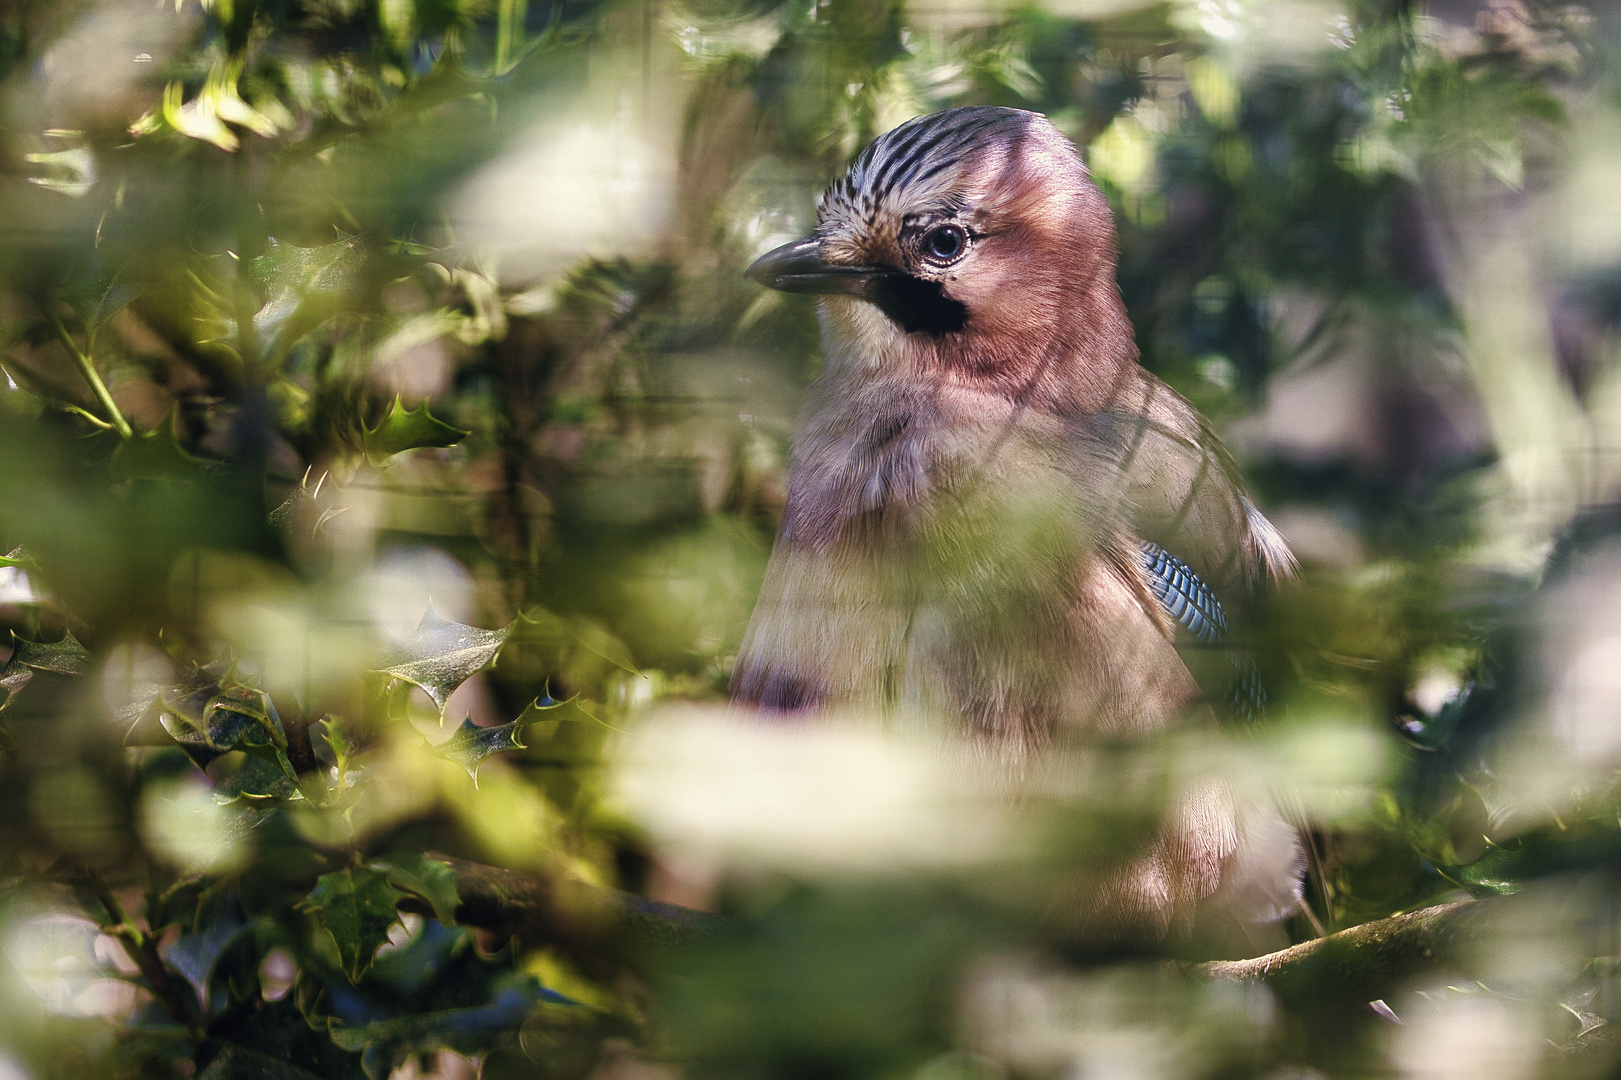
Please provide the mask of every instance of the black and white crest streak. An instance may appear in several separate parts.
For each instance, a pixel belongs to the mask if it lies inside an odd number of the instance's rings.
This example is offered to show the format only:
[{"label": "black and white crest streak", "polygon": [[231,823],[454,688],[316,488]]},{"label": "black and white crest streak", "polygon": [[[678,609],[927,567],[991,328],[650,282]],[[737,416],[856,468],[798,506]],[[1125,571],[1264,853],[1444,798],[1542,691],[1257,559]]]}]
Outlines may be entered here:
[{"label": "black and white crest streak", "polygon": [[1032,113],[1000,107],[979,106],[954,109],[916,118],[877,138],[861,153],[843,178],[832,185],[822,196],[818,208],[824,221],[830,216],[844,214],[870,219],[882,204],[905,205],[934,186],[946,172],[987,141],[1012,138],[1030,126]]}]

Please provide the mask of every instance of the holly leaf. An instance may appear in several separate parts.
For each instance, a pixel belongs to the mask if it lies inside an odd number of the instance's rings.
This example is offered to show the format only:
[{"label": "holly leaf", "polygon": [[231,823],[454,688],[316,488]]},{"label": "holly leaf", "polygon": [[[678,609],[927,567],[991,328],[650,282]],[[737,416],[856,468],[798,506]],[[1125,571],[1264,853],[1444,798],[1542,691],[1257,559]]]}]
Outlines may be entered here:
[{"label": "holly leaf", "polygon": [[239,748],[247,751],[247,756],[236,770],[215,786],[215,798],[225,804],[243,799],[296,801],[305,798],[298,786],[294,769],[283,751],[269,744],[251,745],[251,737],[245,737]]},{"label": "holly leaf", "polygon": [[362,1052],[362,1066],[372,1080],[382,1080],[413,1055],[445,1047],[467,1056],[475,1056],[513,1039],[524,1021],[548,993],[533,978],[527,978],[501,990],[492,1002],[474,1007],[443,1010],[383,1020],[355,1027],[332,1024],[331,1040],[342,1049]]},{"label": "holly leaf", "polygon": [[33,669],[21,663],[14,652],[6,664],[0,667],[0,688],[7,694],[0,702],[0,710],[3,710],[13,702],[17,695],[33,678]]},{"label": "holly leaf", "polygon": [[398,920],[397,905],[405,894],[390,885],[385,871],[363,866],[321,875],[315,888],[298,907],[312,916],[336,943],[344,974],[355,984],[371,965],[378,948],[387,941],[389,930]]},{"label": "holly leaf", "polygon": [[62,640],[55,643],[38,643],[12,633],[13,653],[0,670],[0,688],[7,694],[0,702],[0,711],[10,705],[20,691],[31,681],[35,672],[40,671],[63,675],[79,675],[89,667],[90,655],[69,630],[65,632]]},{"label": "holly leaf", "polygon": [[326,1020],[333,1043],[346,1050],[360,1051],[367,1075],[380,1080],[413,1055],[445,1047],[475,1057],[513,1040],[520,1026],[539,1008],[553,1009],[598,1045],[614,1019],[548,989],[534,976],[513,971],[508,959],[479,956],[465,928],[450,928],[430,919],[409,942],[378,957],[373,969],[359,987],[331,987],[317,999],[311,1021]]},{"label": "holly leaf", "polygon": [[499,726],[483,727],[473,724],[470,717],[465,719],[452,737],[434,747],[435,752],[462,766],[477,787],[477,771],[482,761],[495,753],[525,748],[519,737],[521,721],[513,721]]},{"label": "holly leaf", "polygon": [[192,685],[160,699],[158,721],[171,738],[182,748],[199,768],[206,769],[214,760],[247,742],[262,747],[274,747],[286,741],[273,705],[261,691],[238,684],[227,683],[212,694],[213,685]]},{"label": "holly leaf", "polygon": [[205,922],[200,912],[198,929],[174,942],[164,953],[164,960],[188,981],[195,991],[206,1013],[209,1005],[209,987],[214,970],[221,956],[252,924],[244,918],[234,894],[226,894],[223,900],[212,905]]},{"label": "holly leaf", "polygon": [[37,563],[33,556],[21,547],[17,547],[4,556],[0,556],[0,568],[14,567],[27,570],[38,570]]},{"label": "holly leaf", "polygon": [[302,247],[281,243],[271,237],[265,253],[252,261],[250,270],[266,293],[266,302],[252,320],[265,357],[272,362],[278,361],[294,344],[347,307],[347,298],[360,276],[366,257],[354,238],[314,247]]},{"label": "holly leaf", "polygon": [[313,1029],[297,1005],[298,994],[289,994],[276,1001],[253,1000],[253,1007],[229,1010],[211,1021],[206,1042],[197,1049],[198,1080],[366,1080],[358,1055],[348,1053],[333,1045],[323,1025]]},{"label": "holly leaf", "polygon": [[560,716],[545,715],[562,708],[578,698],[578,694],[563,702],[550,696],[549,683],[540,696],[530,703],[515,721],[524,725],[543,721],[561,719]]},{"label": "holly leaf", "polygon": [[209,722],[194,721],[172,708],[164,708],[158,720],[163,728],[200,769],[207,769],[212,762],[234,749],[246,733],[256,726],[254,718],[230,710],[216,709],[209,716]]},{"label": "holly leaf", "polygon": [[355,760],[360,750],[360,744],[354,733],[352,724],[340,717],[330,715],[310,726],[312,745],[317,758],[324,764],[336,770],[339,777],[346,777],[355,766]]},{"label": "holly leaf", "polygon": [[90,655],[69,629],[58,643],[34,642],[13,634],[14,653],[8,664],[17,663],[39,671],[44,671],[64,675],[75,675],[83,673],[89,667]]},{"label": "holly leaf", "polygon": [[363,428],[363,443],[367,458],[377,465],[395,454],[415,448],[452,446],[471,433],[451,426],[431,415],[426,399],[414,410],[405,410],[397,394],[388,414],[376,428]]},{"label": "holly leaf", "polygon": [[490,666],[512,630],[512,625],[493,631],[445,620],[430,605],[419,626],[414,640],[380,672],[420,687],[432,698],[442,716],[448,697],[471,675]]},{"label": "holly leaf", "polygon": [[210,463],[189,453],[180,445],[178,438],[179,408],[177,403],[168,420],[151,430],[120,441],[109,462],[109,473],[116,480],[151,480],[184,481],[196,478]]},{"label": "holly leaf", "polygon": [[460,902],[453,868],[443,861],[420,852],[397,852],[372,866],[384,871],[390,884],[422,899],[431,905],[439,922],[447,926],[455,924],[454,914]]}]

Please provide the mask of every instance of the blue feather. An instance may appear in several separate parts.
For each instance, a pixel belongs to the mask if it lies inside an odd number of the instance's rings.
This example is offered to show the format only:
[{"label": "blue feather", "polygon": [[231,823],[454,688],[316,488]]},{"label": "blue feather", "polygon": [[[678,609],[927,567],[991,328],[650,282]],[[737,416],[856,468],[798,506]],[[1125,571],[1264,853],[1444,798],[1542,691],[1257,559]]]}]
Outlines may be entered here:
[{"label": "blue feather", "polygon": [[[1153,542],[1140,541],[1141,553],[1150,589],[1164,610],[1202,645],[1215,646],[1223,642],[1229,629],[1224,608],[1209,586],[1184,562]],[[1267,696],[1253,659],[1246,651],[1238,650],[1230,655],[1233,674],[1222,697],[1228,712],[1247,722],[1254,722],[1266,710]]]},{"label": "blue feather", "polygon": [[1144,568],[1148,571],[1150,589],[1167,613],[1203,644],[1213,645],[1226,636],[1228,627],[1223,607],[1211,589],[1197,575],[1190,566],[1153,542],[1141,541]]}]

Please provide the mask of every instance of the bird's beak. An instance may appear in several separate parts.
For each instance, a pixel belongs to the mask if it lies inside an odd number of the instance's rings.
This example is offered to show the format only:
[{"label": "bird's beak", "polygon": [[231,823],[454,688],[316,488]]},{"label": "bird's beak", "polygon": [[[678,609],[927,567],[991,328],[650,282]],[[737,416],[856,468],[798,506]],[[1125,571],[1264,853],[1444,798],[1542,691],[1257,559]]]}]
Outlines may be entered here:
[{"label": "bird's beak", "polygon": [[747,277],[770,288],[788,292],[822,294],[839,293],[867,297],[882,271],[873,267],[841,265],[827,262],[821,256],[819,239],[812,236],[779,247],[758,258],[745,272]]}]

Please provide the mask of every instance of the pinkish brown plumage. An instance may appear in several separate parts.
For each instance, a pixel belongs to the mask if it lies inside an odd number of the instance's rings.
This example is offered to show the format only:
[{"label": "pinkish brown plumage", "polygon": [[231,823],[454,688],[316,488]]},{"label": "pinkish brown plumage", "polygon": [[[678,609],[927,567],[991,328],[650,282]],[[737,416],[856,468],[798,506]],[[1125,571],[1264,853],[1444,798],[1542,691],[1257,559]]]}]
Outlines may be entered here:
[{"label": "pinkish brown plumage", "polygon": [[[1116,248],[1111,213],[1070,142],[1042,116],[1011,109],[971,108],[919,118],[876,140],[822,198],[818,231],[759,260],[749,274],[776,289],[820,293],[824,366],[795,429],[785,516],[733,676],[734,703],[777,711],[848,709],[956,717],[991,752],[1018,763],[1060,737],[1159,730],[1199,706],[1199,691],[1176,649],[1173,620],[1150,592],[1139,544],[1159,543],[1228,597],[1293,568],[1287,546],[1249,501],[1232,460],[1193,406],[1139,366],[1131,327],[1115,283]],[[1275,917],[1298,896],[1298,859],[1270,812],[1240,808],[1220,784],[1186,792],[1154,844],[1089,902],[1116,924],[1165,925],[1197,900],[1248,891],[1249,918]],[[1262,833],[1285,848],[1263,883],[1237,880],[1239,870],[1266,862],[1254,849]]]}]

